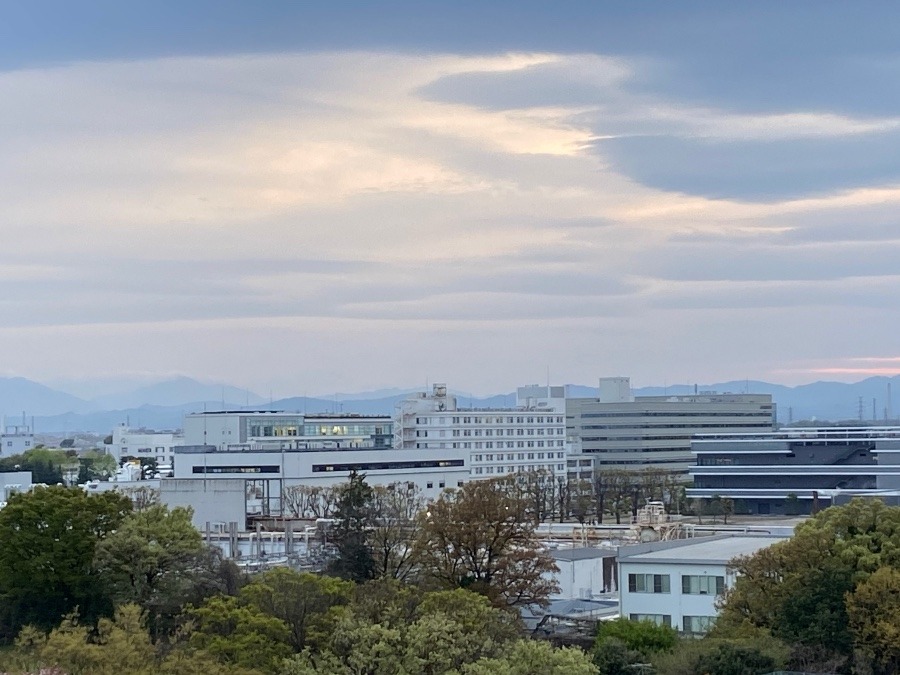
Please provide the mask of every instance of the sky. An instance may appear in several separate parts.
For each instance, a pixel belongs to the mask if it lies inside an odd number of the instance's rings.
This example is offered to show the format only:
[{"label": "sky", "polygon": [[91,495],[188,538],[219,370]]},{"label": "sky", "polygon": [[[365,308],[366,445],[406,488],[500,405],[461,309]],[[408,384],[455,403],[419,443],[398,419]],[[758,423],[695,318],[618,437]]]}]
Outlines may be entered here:
[{"label": "sky", "polygon": [[53,383],[159,379],[180,374],[279,396],[415,386],[437,381],[479,394],[536,382],[591,384],[600,376],[630,375],[635,386],[751,379],[790,384],[900,373],[900,5],[886,2],[303,2],[34,0],[0,5],[0,374]]}]

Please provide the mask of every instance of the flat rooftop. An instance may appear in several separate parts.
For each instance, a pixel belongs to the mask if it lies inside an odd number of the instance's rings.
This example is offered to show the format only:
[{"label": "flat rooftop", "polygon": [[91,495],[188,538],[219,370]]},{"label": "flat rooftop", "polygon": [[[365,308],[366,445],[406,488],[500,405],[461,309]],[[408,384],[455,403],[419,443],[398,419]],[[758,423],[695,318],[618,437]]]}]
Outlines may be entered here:
[{"label": "flat rooftop", "polygon": [[785,541],[789,537],[742,535],[721,535],[715,536],[644,544],[619,548],[619,562],[651,562],[677,564],[711,563],[726,564],[736,557],[748,555],[781,541]]}]

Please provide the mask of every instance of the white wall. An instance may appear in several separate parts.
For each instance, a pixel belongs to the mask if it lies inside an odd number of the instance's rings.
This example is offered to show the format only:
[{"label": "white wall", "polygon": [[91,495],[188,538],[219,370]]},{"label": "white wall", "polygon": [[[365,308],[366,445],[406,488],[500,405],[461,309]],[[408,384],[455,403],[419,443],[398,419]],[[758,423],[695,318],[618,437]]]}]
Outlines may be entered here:
[{"label": "white wall", "polygon": [[[232,478],[247,480],[284,479],[286,484],[297,482],[309,485],[335,485],[349,480],[350,470],[314,471],[314,466],[419,461],[440,461],[453,460],[461,462],[461,466],[421,468],[383,469],[369,469],[364,471],[368,483],[385,485],[397,481],[415,482],[427,499],[436,498],[444,488],[456,488],[469,477],[468,451],[443,449],[414,450],[376,449],[366,450],[345,450],[262,452],[257,451],[195,453],[175,452],[174,479],[207,479],[207,482]],[[256,468],[268,470],[254,472]]]},{"label": "white wall", "polygon": [[[728,570],[726,565],[707,563],[682,564],[643,562],[619,560],[619,582],[621,615],[626,618],[633,614],[656,614],[671,615],[673,628],[683,630],[683,616],[716,616],[718,612],[715,606],[717,595],[682,594],[682,575],[713,576],[721,576],[725,578],[725,587],[730,588],[734,582],[734,574]],[[670,593],[629,592],[628,574],[641,574],[668,575],[670,580]]]},{"label": "white wall", "polygon": [[554,599],[590,599],[603,593],[603,558],[597,557],[574,561],[555,559],[559,572],[555,577],[560,588],[559,592],[551,596]]},{"label": "white wall", "polygon": [[223,523],[236,522],[238,530],[244,530],[246,520],[245,507],[245,480],[186,480],[169,479],[160,481],[160,501],[171,509],[180,506],[193,508],[193,524],[203,532],[206,522]]}]

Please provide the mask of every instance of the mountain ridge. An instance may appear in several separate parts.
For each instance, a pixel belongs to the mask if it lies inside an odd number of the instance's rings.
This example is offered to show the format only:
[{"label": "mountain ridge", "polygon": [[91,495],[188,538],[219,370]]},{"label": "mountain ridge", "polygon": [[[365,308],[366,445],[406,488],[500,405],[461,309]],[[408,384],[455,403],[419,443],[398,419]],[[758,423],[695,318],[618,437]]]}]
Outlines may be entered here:
[{"label": "mountain ridge", "polygon": [[[188,377],[171,378],[158,383],[137,387],[120,395],[86,400],[22,377],[0,378],[0,411],[10,420],[16,419],[24,412],[28,422],[32,417],[39,432],[69,432],[84,431],[108,433],[111,428],[122,423],[151,428],[180,428],[184,414],[202,411],[256,409],[282,410],[309,414],[351,412],[362,414],[392,414],[398,401],[421,389],[392,388],[349,394],[310,397],[292,396],[268,402],[253,392],[226,384],[205,384]],[[755,380],[738,380],[709,384],[680,384],[640,387],[633,389],[634,396],[684,395],[699,392],[771,394],[776,404],[779,423],[822,420],[841,421],[874,420],[880,423],[896,419],[893,402],[888,403],[888,390],[895,388],[900,392],[900,377],[873,376],[855,383],[822,381],[794,386],[784,385]],[[515,404],[515,392],[478,396],[456,392],[460,407],[507,407]],[[596,386],[566,384],[569,395],[580,397],[597,396]]]}]

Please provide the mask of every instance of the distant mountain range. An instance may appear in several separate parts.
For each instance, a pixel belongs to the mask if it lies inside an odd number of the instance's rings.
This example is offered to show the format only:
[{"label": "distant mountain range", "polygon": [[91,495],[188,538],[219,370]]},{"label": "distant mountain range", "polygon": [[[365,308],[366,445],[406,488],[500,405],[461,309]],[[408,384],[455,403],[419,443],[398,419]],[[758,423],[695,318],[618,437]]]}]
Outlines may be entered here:
[{"label": "distant mountain range", "polygon": [[[353,412],[364,414],[391,414],[397,402],[419,389],[390,389],[325,397],[294,397],[271,401],[247,390],[223,384],[202,383],[187,377],[179,377],[91,399],[81,398],[24,378],[0,378],[0,410],[9,424],[19,423],[23,414],[39,433],[108,432],[119,424],[158,429],[179,429],[186,413],[227,409],[266,409],[314,413]],[[872,377],[856,383],[820,382],[793,387],[758,381],[746,380],[709,384],[638,388],[633,391],[636,396],[680,395],[700,392],[772,394],[778,408],[778,421],[783,423],[811,420],[827,421],[876,420],[882,424],[887,417],[896,420],[900,411],[900,376],[892,377]],[[484,408],[515,405],[515,392],[485,397],[456,393],[460,406]],[[569,396],[587,397],[596,396],[597,388],[580,385],[568,385]],[[896,404],[888,401],[889,385],[898,398]]]}]

